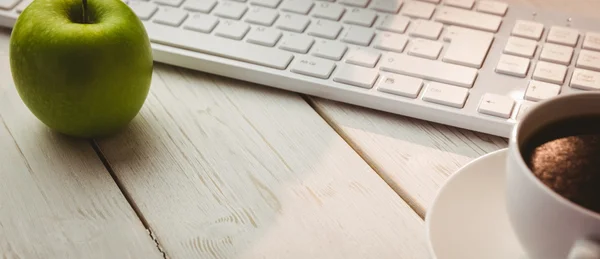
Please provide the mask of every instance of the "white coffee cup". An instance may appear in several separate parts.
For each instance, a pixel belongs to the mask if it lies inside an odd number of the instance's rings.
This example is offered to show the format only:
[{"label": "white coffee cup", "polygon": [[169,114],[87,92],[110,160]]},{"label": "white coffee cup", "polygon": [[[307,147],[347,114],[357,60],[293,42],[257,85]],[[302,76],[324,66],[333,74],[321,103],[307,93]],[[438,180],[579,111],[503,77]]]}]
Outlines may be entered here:
[{"label": "white coffee cup", "polygon": [[507,163],[507,210],[512,227],[529,259],[600,259],[600,214],[587,209],[566,199],[548,187],[531,172],[521,154],[521,147],[524,141],[541,128],[556,121],[583,115],[600,115],[600,92],[593,93],[580,93],[566,95],[542,102],[530,109],[528,113],[514,128],[510,136]]}]

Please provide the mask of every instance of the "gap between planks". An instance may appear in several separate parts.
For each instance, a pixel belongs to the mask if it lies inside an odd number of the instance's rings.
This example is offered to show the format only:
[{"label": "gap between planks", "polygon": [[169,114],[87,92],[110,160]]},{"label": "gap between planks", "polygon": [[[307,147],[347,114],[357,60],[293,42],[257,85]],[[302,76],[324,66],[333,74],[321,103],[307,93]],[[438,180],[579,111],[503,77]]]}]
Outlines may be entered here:
[{"label": "gap between planks", "polygon": [[359,146],[352,139],[345,135],[342,129],[337,126],[314,102],[314,100],[312,96],[301,94],[301,96],[324,121],[346,142],[362,160],[366,162],[369,167],[385,182],[387,186],[393,190],[421,219],[424,219],[424,215],[421,214],[415,205],[411,203],[410,199],[406,199],[403,194],[399,193],[389,182],[391,180],[386,179],[385,175],[380,172],[384,171],[376,165],[376,163],[369,158],[363,155],[364,153]]},{"label": "gap between planks", "polygon": [[96,141],[92,139],[89,142],[95,152],[108,172],[120,191],[123,195],[128,203],[134,211],[137,217],[139,218],[151,239],[155,242],[156,247],[161,254],[164,259],[168,259],[169,258],[161,245],[155,235],[150,226],[131,196],[129,192],[125,189],[123,185],[116,175],[109,162],[99,147]]}]

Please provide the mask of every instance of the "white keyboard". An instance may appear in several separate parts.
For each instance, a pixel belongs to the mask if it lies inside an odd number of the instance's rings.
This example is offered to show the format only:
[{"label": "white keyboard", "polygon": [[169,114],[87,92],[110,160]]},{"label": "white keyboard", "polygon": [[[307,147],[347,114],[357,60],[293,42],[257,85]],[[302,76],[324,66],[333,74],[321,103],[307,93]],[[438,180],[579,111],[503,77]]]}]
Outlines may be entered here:
[{"label": "white keyboard", "polygon": [[[336,0],[323,1],[302,0],[127,0],[128,4],[143,22],[151,39],[155,61],[226,76],[270,86],[500,136],[507,137],[514,123],[537,102],[563,94],[600,89],[600,23],[595,20],[587,20],[561,13],[548,13],[494,1],[456,0]],[[0,26],[11,27],[30,0],[0,0]]]}]

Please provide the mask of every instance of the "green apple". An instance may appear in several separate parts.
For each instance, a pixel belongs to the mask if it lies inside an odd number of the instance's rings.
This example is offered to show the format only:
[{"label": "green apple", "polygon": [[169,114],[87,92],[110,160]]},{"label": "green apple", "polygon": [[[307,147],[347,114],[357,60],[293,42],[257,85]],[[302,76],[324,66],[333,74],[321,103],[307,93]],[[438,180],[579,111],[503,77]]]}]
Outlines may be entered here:
[{"label": "green apple", "polygon": [[149,91],[152,75],[153,63],[151,47],[147,33],[140,20],[127,5],[120,0],[92,0],[85,2],[81,0],[34,0],[19,16],[13,29],[10,41],[10,59],[11,71],[17,91],[25,104],[37,118],[49,127],[57,131],[71,136],[87,138],[107,135],[117,132],[129,123],[137,114],[145,101]]}]

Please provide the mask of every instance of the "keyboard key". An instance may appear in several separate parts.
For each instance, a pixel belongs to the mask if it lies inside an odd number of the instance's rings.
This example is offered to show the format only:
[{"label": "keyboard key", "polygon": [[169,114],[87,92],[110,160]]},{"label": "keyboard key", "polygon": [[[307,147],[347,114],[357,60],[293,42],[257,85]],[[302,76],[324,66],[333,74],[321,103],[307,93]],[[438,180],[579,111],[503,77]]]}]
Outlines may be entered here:
[{"label": "keyboard key", "polygon": [[310,19],[308,17],[299,15],[291,14],[283,14],[278,20],[276,24],[276,27],[280,29],[295,32],[302,33],[310,23]]},{"label": "keyboard key", "polygon": [[554,97],[559,94],[561,90],[561,86],[554,84],[531,80],[525,93],[524,99],[531,101],[540,101]]},{"label": "keyboard key", "polygon": [[576,67],[581,68],[598,71],[600,72],[600,52],[598,52],[587,50],[581,50],[578,57],[576,64]]},{"label": "keyboard key", "polygon": [[374,47],[381,50],[391,51],[400,53],[403,52],[405,47],[408,42],[408,36],[398,34],[386,32],[381,32],[375,39],[374,43]]},{"label": "keyboard key", "polygon": [[401,13],[402,14],[413,18],[430,19],[432,16],[435,10],[435,5],[428,3],[419,2],[415,1],[412,1],[405,4],[404,8],[402,8]]},{"label": "keyboard key", "polygon": [[132,10],[138,17],[141,20],[148,20],[157,12],[158,8],[156,4],[148,2],[145,2],[133,0],[129,3],[129,6]]},{"label": "keyboard key", "polygon": [[369,89],[372,88],[379,75],[378,70],[374,69],[370,69],[353,65],[345,64],[341,64],[336,74],[333,79],[336,82],[347,84],[360,87]]},{"label": "keyboard key", "polygon": [[312,16],[316,17],[317,18],[327,19],[337,21],[340,19],[345,11],[344,7],[335,3],[321,2],[322,3],[317,3],[312,12]]},{"label": "keyboard key", "polygon": [[189,11],[193,11],[206,13],[210,13],[217,4],[217,0],[186,0],[184,5],[183,8]]},{"label": "keyboard key", "polygon": [[375,12],[371,10],[365,9],[355,8],[351,8],[346,14],[344,18],[343,22],[348,24],[359,25],[367,27],[371,27],[376,18],[377,17]]},{"label": "keyboard key", "polygon": [[440,6],[437,12],[435,20],[446,24],[466,27],[474,29],[482,30],[492,32],[497,32],[500,26],[502,19],[498,16],[482,13],[466,10],[452,7]]},{"label": "keyboard key", "polygon": [[250,26],[244,23],[235,21],[225,20],[218,25],[215,31],[215,35],[231,39],[237,40],[241,40],[246,34],[249,30]]},{"label": "keyboard key", "polygon": [[600,90],[600,73],[598,72],[576,68],[573,73],[570,83],[571,87],[580,89],[585,90]]},{"label": "keyboard key", "polygon": [[241,19],[241,18],[247,10],[246,4],[229,1],[221,1],[214,11],[214,15],[224,18],[227,18],[237,20]]},{"label": "keyboard key", "polygon": [[320,37],[328,39],[336,39],[341,31],[342,29],[342,25],[336,22],[329,21],[325,20],[321,20],[320,19],[312,23],[308,31],[308,35]]},{"label": "keyboard key", "polygon": [[373,0],[370,6],[370,8],[377,11],[395,14],[399,11],[403,3],[403,0]]},{"label": "keyboard key", "polygon": [[295,60],[291,67],[291,72],[319,78],[324,79],[329,78],[331,74],[335,67],[335,63],[334,62],[322,59],[309,57],[302,57]]},{"label": "keyboard key", "polygon": [[537,41],[531,40],[518,37],[510,36],[504,49],[504,53],[528,58],[532,58],[535,54],[537,47]]},{"label": "keyboard key", "polygon": [[585,49],[592,50],[600,51],[600,33],[595,33],[589,32],[587,33],[586,33],[583,44],[583,48]]},{"label": "keyboard key", "polygon": [[483,95],[483,96],[479,105],[478,110],[479,113],[485,114],[502,118],[508,119],[511,115],[515,105],[515,101],[509,97],[496,94],[487,93]]},{"label": "keyboard key", "polygon": [[191,15],[191,16],[186,22],[183,27],[184,27],[184,29],[196,31],[205,33],[209,33],[215,28],[218,23],[218,19],[212,16],[207,15],[199,13]]},{"label": "keyboard key", "polygon": [[495,72],[499,73],[519,77],[525,77],[528,72],[530,64],[530,60],[526,58],[514,56],[512,55],[502,54],[496,67]]},{"label": "keyboard key", "polygon": [[354,26],[350,26],[343,35],[342,37],[342,41],[348,43],[364,46],[368,46],[371,42],[375,34],[373,31],[367,28],[360,27]]},{"label": "keyboard key", "polygon": [[478,33],[474,33],[463,37],[454,37],[451,42],[444,56],[443,61],[446,62],[477,68],[481,68],[485,60],[494,38],[492,34]]},{"label": "keyboard key", "polygon": [[348,48],[342,43],[336,41],[322,40],[318,40],[312,53],[313,56],[324,58],[332,60],[337,61],[341,60],[345,53]]},{"label": "keyboard key", "polygon": [[309,53],[308,52],[314,43],[314,39],[311,37],[305,35],[292,33],[286,33],[279,47],[281,49],[290,51],[303,54]]},{"label": "keyboard key", "polygon": [[371,68],[375,67],[380,58],[381,54],[380,52],[374,50],[361,48],[357,48],[350,51],[347,56],[346,63],[353,64],[366,67]]},{"label": "keyboard key", "polygon": [[546,43],[543,47],[540,56],[540,60],[566,65],[570,64],[573,53],[573,48],[565,46],[550,43]]},{"label": "keyboard key", "polygon": [[559,44],[574,47],[576,46],[579,37],[579,33],[577,30],[569,28],[557,26],[553,26],[548,33],[547,42]]},{"label": "keyboard key", "polygon": [[[165,5],[175,7],[179,7],[183,2],[183,0],[152,0],[156,3],[160,5]],[[0,0],[1,3],[2,0]]]},{"label": "keyboard key", "polygon": [[380,62],[380,69],[384,71],[396,73],[444,83],[453,84],[469,88],[472,87],[478,72],[478,70],[472,68],[425,59],[402,54],[386,53]]},{"label": "keyboard key", "polygon": [[418,20],[414,22],[414,26],[412,31],[410,32],[410,36],[436,40],[438,39],[443,27],[443,24],[436,22],[429,21],[425,20]]},{"label": "keyboard key", "polygon": [[544,30],[544,25],[540,23],[522,20],[517,20],[510,35],[522,37],[534,40],[539,41],[541,37]]},{"label": "keyboard key", "polygon": [[445,5],[457,7],[467,9],[472,9],[474,5],[475,1],[473,0],[445,0],[444,3]]},{"label": "keyboard key", "polygon": [[369,2],[369,0],[339,0],[339,3],[351,6],[360,7],[366,7]]},{"label": "keyboard key", "polygon": [[408,52],[409,55],[421,57],[431,59],[437,59],[442,49],[443,44],[440,42],[433,41],[422,39],[414,39],[409,47]]},{"label": "keyboard key", "polygon": [[405,17],[393,15],[387,15],[379,18],[377,23],[376,28],[380,30],[393,32],[400,33],[404,33],[410,22],[410,19]]},{"label": "keyboard key", "polygon": [[274,47],[283,34],[278,30],[272,28],[260,27],[254,27],[249,33],[247,38],[247,42],[248,42],[269,47]]},{"label": "keyboard key", "polygon": [[171,27],[153,23],[144,23],[145,27],[152,42],[212,55],[235,60],[282,70],[286,69],[294,56],[292,54],[276,49],[267,48],[233,40],[185,30],[178,29]]},{"label": "keyboard key", "polygon": [[313,6],[313,2],[312,1],[302,0],[285,0],[281,6],[280,7],[281,10],[295,13],[300,14],[304,14],[304,15],[308,14],[308,13]]},{"label": "keyboard key", "polygon": [[446,27],[444,35],[444,41],[449,42],[450,42],[455,38],[462,38],[466,37],[468,38],[475,37],[479,38],[480,37],[487,38],[491,37],[491,38],[495,37],[493,33],[486,32],[478,30],[470,29],[462,27],[452,25]]},{"label": "keyboard key", "polygon": [[381,79],[377,85],[377,89],[378,91],[401,96],[412,98],[416,98],[419,94],[422,88],[423,84],[423,80],[417,78],[401,75],[397,75],[385,74]]},{"label": "keyboard key", "polygon": [[0,9],[9,10],[14,8],[20,1],[21,0],[0,0]]},{"label": "keyboard key", "polygon": [[559,84],[563,84],[567,70],[567,66],[555,64],[542,61],[539,61],[537,64],[533,74],[533,79],[551,83]]},{"label": "keyboard key", "polygon": [[252,5],[261,6],[271,8],[275,8],[280,4],[281,0],[251,0],[250,3]]},{"label": "keyboard key", "polygon": [[177,8],[169,7],[161,7],[160,9],[154,18],[154,22],[175,27],[177,27],[187,18],[188,14],[188,13],[183,10]]},{"label": "keyboard key", "polygon": [[347,50],[347,45],[343,44],[336,41],[322,40],[318,40],[316,43],[312,53],[313,56],[315,56],[332,60],[337,61],[341,60],[343,56]]},{"label": "keyboard key", "polygon": [[246,16],[245,21],[249,23],[266,26],[271,26],[279,16],[278,12],[276,10],[263,7],[252,7]]},{"label": "keyboard key", "polygon": [[496,15],[503,16],[505,15],[508,8],[508,4],[502,2],[492,1],[482,0],[478,2],[477,11]]},{"label": "keyboard key", "polygon": [[519,109],[518,113],[516,117],[516,120],[520,120],[537,104],[534,102],[523,101],[520,106]]},{"label": "keyboard key", "polygon": [[432,3],[436,4],[440,3],[441,0],[420,0],[420,1]]},{"label": "keyboard key", "polygon": [[457,108],[463,108],[469,94],[468,89],[451,85],[434,82],[428,83],[428,85],[423,95],[423,100],[425,101],[439,104]]}]

